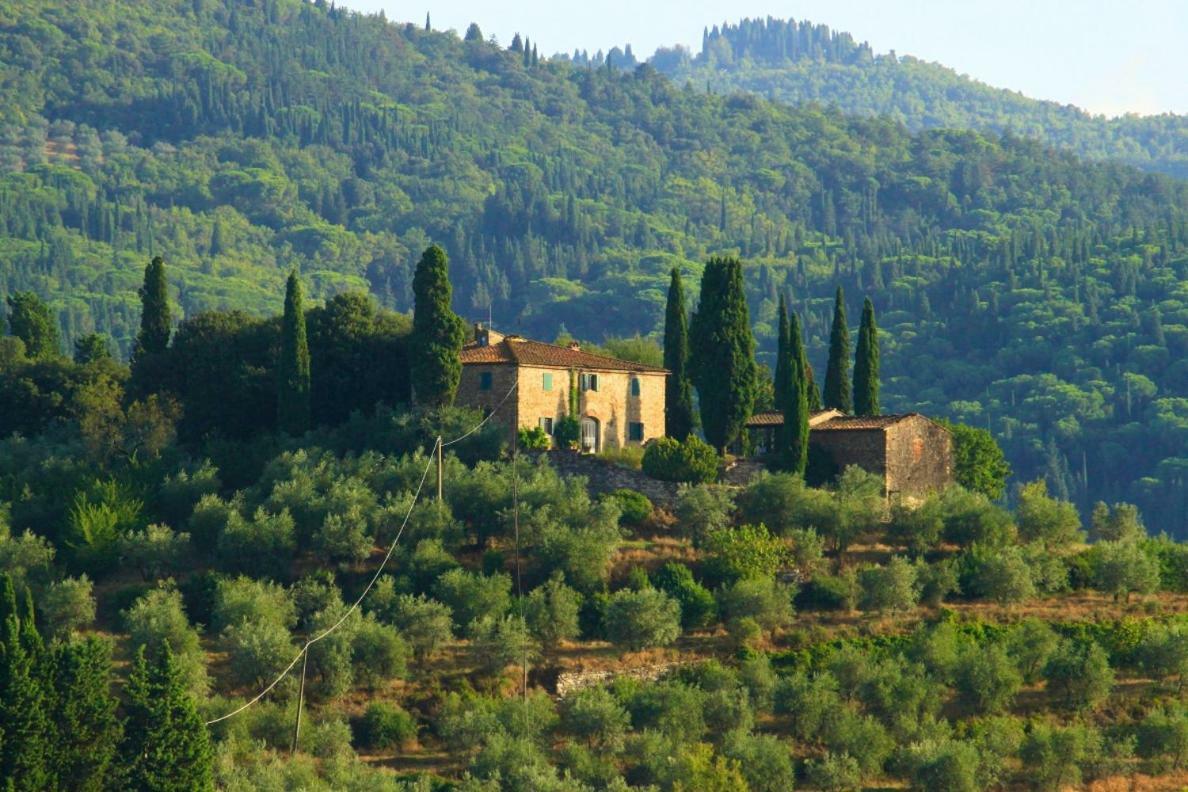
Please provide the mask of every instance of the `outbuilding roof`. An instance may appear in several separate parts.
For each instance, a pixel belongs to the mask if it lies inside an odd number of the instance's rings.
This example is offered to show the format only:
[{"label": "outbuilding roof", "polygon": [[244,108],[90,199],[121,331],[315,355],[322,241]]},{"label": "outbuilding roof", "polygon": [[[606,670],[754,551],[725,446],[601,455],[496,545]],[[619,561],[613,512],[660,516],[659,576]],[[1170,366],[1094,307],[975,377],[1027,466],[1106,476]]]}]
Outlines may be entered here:
[{"label": "outbuilding roof", "polygon": [[[784,422],[782,412],[764,412],[753,415],[746,423],[747,428],[768,427],[775,427],[782,426]],[[840,411],[833,409],[816,412],[810,415],[809,422],[810,427],[815,428],[824,423],[843,415]]]}]

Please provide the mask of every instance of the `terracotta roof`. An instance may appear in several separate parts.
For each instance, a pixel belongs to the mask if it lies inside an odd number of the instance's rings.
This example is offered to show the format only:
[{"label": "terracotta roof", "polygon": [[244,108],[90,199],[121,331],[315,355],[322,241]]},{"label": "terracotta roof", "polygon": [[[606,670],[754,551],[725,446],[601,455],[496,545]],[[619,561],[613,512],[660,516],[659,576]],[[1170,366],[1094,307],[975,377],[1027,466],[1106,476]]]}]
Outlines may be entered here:
[{"label": "terracotta roof", "polygon": [[[746,423],[747,427],[782,426],[783,422],[782,412],[764,412],[753,415]],[[815,412],[809,418],[810,427],[816,427],[823,423],[842,416],[841,412],[832,409]]]},{"label": "terracotta roof", "polygon": [[559,346],[515,337],[507,337],[497,343],[485,346],[473,342],[462,347],[460,358],[462,364],[511,364],[568,369],[572,368],[650,373],[667,373],[665,369],[586,352],[576,348]]},{"label": "terracotta roof", "polygon": [[837,416],[813,428],[819,431],[875,430],[882,429],[892,426],[908,418],[919,416],[919,413],[909,413],[905,414],[899,414],[876,416]]}]

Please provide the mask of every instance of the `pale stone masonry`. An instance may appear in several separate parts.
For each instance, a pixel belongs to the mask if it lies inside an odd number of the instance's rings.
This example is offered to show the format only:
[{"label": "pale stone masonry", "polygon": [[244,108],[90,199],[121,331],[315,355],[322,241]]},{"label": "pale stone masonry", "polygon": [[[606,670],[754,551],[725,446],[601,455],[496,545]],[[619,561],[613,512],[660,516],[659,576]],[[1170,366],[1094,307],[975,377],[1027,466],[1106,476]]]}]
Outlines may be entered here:
[{"label": "pale stone masonry", "polygon": [[463,347],[461,355],[462,371],[456,404],[495,412],[495,420],[507,427],[528,428],[540,426],[551,435],[556,423],[570,412],[571,390],[576,397],[581,433],[580,450],[594,452],[640,444],[665,435],[665,405],[666,370],[583,351],[578,345],[560,346],[505,335],[476,324],[474,340]]}]

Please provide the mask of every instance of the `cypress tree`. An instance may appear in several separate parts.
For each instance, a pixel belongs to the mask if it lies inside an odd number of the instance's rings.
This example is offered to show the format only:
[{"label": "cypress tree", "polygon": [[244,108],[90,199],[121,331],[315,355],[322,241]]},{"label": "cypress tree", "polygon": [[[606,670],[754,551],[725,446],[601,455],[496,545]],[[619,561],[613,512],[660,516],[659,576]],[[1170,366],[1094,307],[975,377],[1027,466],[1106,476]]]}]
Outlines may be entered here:
[{"label": "cypress tree", "polygon": [[295,270],[290,273],[287,283],[282,327],[280,360],[278,366],[278,387],[277,418],[278,428],[291,435],[299,435],[310,427],[310,356],[307,338],[302,286]]},{"label": "cypress tree", "polygon": [[460,352],[465,332],[463,322],[451,309],[451,286],[448,275],[448,259],[443,249],[433,244],[424,253],[417,266],[413,281],[414,301],[413,329],[409,341],[409,355],[414,397],[419,404],[430,406],[447,406],[453,403],[461,375]]},{"label": "cypress tree", "polygon": [[784,454],[783,468],[802,477],[807,469],[809,441],[809,421],[810,413],[808,367],[799,317],[793,313],[790,322],[788,346],[788,366],[791,375],[790,392],[783,409],[784,444],[781,448]]},{"label": "cypress tree", "polygon": [[49,307],[38,295],[30,291],[15,293],[7,297],[9,333],[23,342],[28,357],[41,360],[58,358],[61,354],[61,342],[58,324]]},{"label": "cypress tree", "polygon": [[128,685],[127,724],[122,750],[129,788],[159,792],[182,792],[186,790],[213,790],[212,752],[206,727],[199,715],[196,703],[186,687],[183,673],[176,663],[169,645],[167,641],[152,664],[147,661],[143,646],[139,650]]},{"label": "cypress tree", "polygon": [[683,442],[693,431],[695,420],[689,372],[689,330],[682,283],[679,268],[673,267],[666,307],[664,346],[664,366],[670,372],[666,386],[666,434]]},{"label": "cypress tree", "polygon": [[810,413],[820,412],[823,408],[821,393],[812,366],[806,362],[805,366],[809,407]]},{"label": "cypress tree", "polygon": [[750,329],[749,314],[743,286],[742,267],[738,259],[714,258],[708,262],[702,277],[699,304],[691,324],[691,354],[694,383],[698,389],[702,424],[707,440],[722,453],[738,437],[751,413],[757,389],[757,376],[754,358],[754,338]]},{"label": "cypress tree", "polygon": [[18,613],[11,581],[6,581],[3,587],[5,618],[0,656],[0,774],[12,792],[39,792],[50,785],[50,762],[53,743],[47,709],[47,693],[42,662],[44,647],[31,619]]},{"label": "cypress tree", "polygon": [[856,351],[856,357],[854,373],[854,409],[856,415],[875,416],[880,414],[879,394],[880,384],[879,378],[880,356],[878,334],[873,304],[868,297],[864,303]]},{"label": "cypress tree", "polygon": [[134,346],[133,360],[141,356],[158,354],[166,351],[171,335],[171,314],[168,297],[164,260],[159,256],[153,258],[145,270],[143,284],[139,291],[142,307],[140,327]]},{"label": "cypress tree", "polygon": [[88,792],[97,792],[112,787],[116,772],[115,759],[121,733],[120,725],[116,715],[117,702],[110,690],[112,672],[111,649],[107,642],[93,636],[86,639],[58,645],[54,648],[53,673],[55,696],[53,723],[56,736],[53,768],[60,788]]},{"label": "cypress tree", "polygon": [[777,344],[776,362],[773,380],[773,394],[775,410],[782,412],[787,401],[792,396],[792,372],[790,368],[789,350],[790,340],[790,328],[787,307],[784,295],[780,293],[778,307]]},{"label": "cypress tree", "polygon": [[829,353],[823,393],[824,408],[834,408],[848,414],[852,411],[852,401],[849,362],[851,354],[843,291],[839,285],[836,292]]}]

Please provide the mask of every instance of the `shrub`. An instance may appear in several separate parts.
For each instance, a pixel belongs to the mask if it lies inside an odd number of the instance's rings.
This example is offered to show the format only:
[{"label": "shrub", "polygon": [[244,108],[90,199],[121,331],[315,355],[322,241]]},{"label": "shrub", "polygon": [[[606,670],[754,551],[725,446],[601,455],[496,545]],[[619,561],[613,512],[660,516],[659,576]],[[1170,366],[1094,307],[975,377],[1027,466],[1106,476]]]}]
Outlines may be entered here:
[{"label": "shrub", "polygon": [[725,528],[730,524],[735,507],[731,492],[728,488],[712,485],[702,484],[700,485],[683,485],[679,488],[674,513],[683,534],[693,540],[695,544],[701,542],[710,531]]},{"label": "shrub", "polygon": [[520,428],[517,433],[517,440],[519,448],[525,450],[546,450],[550,448],[551,444],[551,440],[548,434],[539,426],[528,428]]},{"label": "shrub", "polygon": [[37,599],[37,603],[50,636],[58,638],[66,638],[74,632],[91,624],[95,620],[96,607],[93,595],[93,584],[85,574],[77,578],[67,578],[51,583],[43,595]]},{"label": "shrub", "polygon": [[630,716],[616,698],[604,688],[587,688],[578,692],[564,700],[561,719],[562,726],[569,734],[584,740],[592,747],[612,748],[620,746],[630,726]]},{"label": "shrub", "polygon": [[961,701],[971,710],[978,713],[993,713],[1008,707],[1021,687],[1023,681],[1022,676],[1003,647],[996,643],[981,646],[971,645],[962,650],[955,666],[955,684]]},{"label": "shrub", "polygon": [[886,565],[865,569],[860,574],[860,582],[862,590],[861,606],[864,610],[887,611],[898,611],[909,610],[916,605],[918,597],[916,588],[917,582],[916,568],[902,557],[895,556]]},{"label": "shrub", "polygon": [[721,589],[718,596],[720,610],[724,619],[729,622],[752,618],[761,629],[768,632],[787,626],[794,616],[792,601],[795,594],[795,588],[777,583],[771,578],[752,578],[739,580],[727,588]]},{"label": "shrub", "polygon": [[575,447],[580,438],[580,433],[581,429],[579,421],[574,416],[566,415],[557,421],[554,426],[553,437],[557,447],[563,449],[569,449]]},{"label": "shrub", "polygon": [[473,621],[488,616],[498,618],[507,611],[511,601],[512,579],[504,573],[487,577],[459,568],[449,570],[439,577],[435,587],[435,595],[451,608],[456,625],[463,629]]},{"label": "shrub", "polygon": [[1078,712],[1095,709],[1105,701],[1113,687],[1114,677],[1105,650],[1095,642],[1080,644],[1066,639],[1049,660],[1044,673],[1050,692],[1068,709]]},{"label": "shrub", "polygon": [[559,574],[531,592],[525,602],[525,617],[531,631],[546,647],[553,649],[563,640],[574,638],[579,633],[579,617],[582,601],[582,595],[565,584]]},{"label": "shrub", "polygon": [[398,706],[384,702],[372,702],[355,724],[355,737],[358,744],[365,748],[379,750],[396,748],[413,740],[417,734],[417,725],[414,717]]},{"label": "shrub", "polygon": [[410,647],[393,627],[365,617],[359,625],[352,642],[352,658],[355,678],[372,691],[382,683],[405,675]]},{"label": "shrub", "polygon": [[616,501],[620,509],[620,523],[628,525],[640,525],[652,515],[653,506],[649,499],[643,494],[633,490],[624,488],[616,490],[607,496]]},{"label": "shrub", "polygon": [[685,565],[678,562],[669,562],[655,573],[654,585],[679,602],[681,610],[681,623],[684,630],[704,629],[712,625],[716,617],[717,605],[712,593],[695,580],[690,569]]},{"label": "shrub", "polygon": [[706,577],[717,582],[727,582],[747,578],[772,578],[787,559],[787,548],[779,538],[771,535],[766,526],[760,524],[714,530],[706,537],[705,546],[708,557],[706,564]]},{"label": "shrub", "polygon": [[647,445],[641,465],[644,472],[648,475],[659,480],[688,483],[707,483],[715,480],[718,475],[720,460],[715,450],[709,445],[695,436],[690,435],[683,443],[671,438],[660,438]]}]

